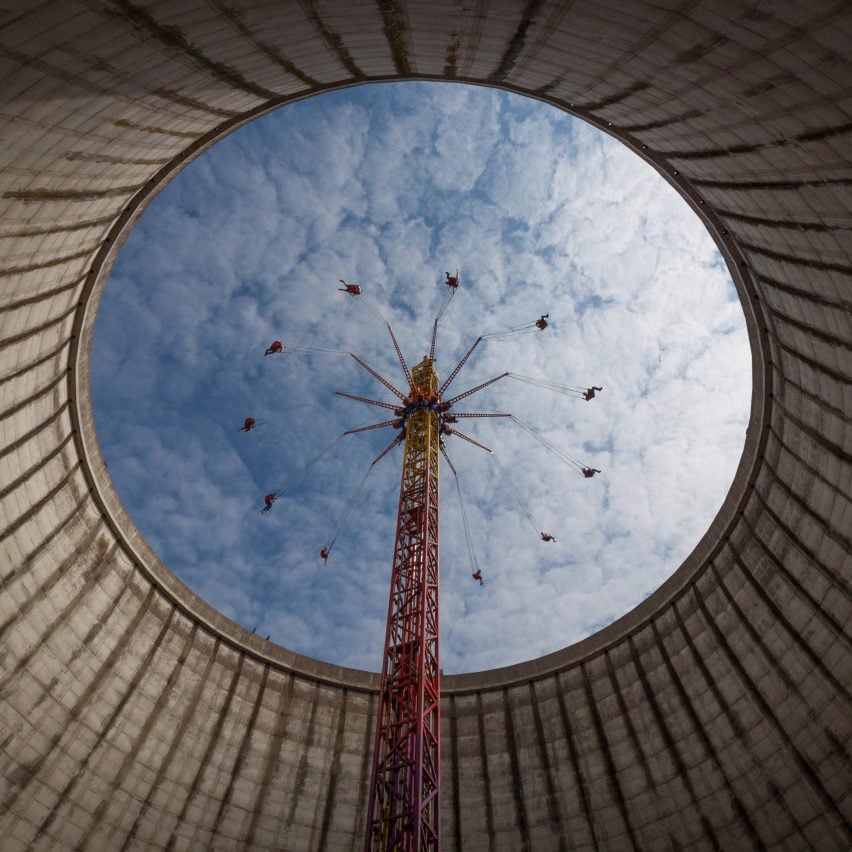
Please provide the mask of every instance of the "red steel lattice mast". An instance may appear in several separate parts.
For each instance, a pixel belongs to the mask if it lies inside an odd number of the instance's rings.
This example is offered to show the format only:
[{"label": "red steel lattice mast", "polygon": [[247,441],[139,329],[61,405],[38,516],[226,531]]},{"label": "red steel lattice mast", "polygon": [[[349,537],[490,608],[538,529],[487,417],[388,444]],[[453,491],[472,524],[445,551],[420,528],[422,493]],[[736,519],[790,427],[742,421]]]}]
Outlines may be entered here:
[{"label": "red steel lattice mast", "polygon": [[384,653],[365,844],[366,852],[381,850],[420,852],[440,849],[440,678],[439,655],[439,461],[441,415],[438,399],[438,382],[431,358],[426,358],[412,370],[410,391],[403,413],[405,444]]},{"label": "red steel lattice mast", "polygon": [[[547,313],[537,320],[478,337],[440,386],[433,364],[439,321],[460,282],[447,273],[447,292],[433,324],[430,353],[410,372],[391,326],[370,301],[367,307],[385,324],[409,386],[407,395],[353,353],[346,353],[396,397],[398,402],[387,402],[337,390],[339,396],[393,411],[394,418],[345,431],[343,436],[390,427],[399,433],[372,463],[371,468],[400,443],[405,442],[378,709],[364,849],[370,852],[440,852],[440,694],[439,633],[439,457],[443,454],[458,482],[458,476],[441,438],[453,435],[492,454],[490,449],[452,426],[461,418],[513,417],[509,413],[451,411],[455,404],[508,376],[589,400],[599,388],[583,389],[505,372],[447,399],[444,394],[480,344],[487,339],[508,339],[548,327]],[[558,457],[588,478],[598,471],[561,452],[533,429],[513,418]],[[543,541],[555,541],[553,536],[540,530],[516,490],[517,499]],[[366,300],[360,285],[343,283],[345,293]],[[284,488],[266,495],[262,512],[267,513]],[[326,563],[340,527],[319,554]],[[277,340],[265,354],[283,351],[283,344]],[[473,564],[475,560],[465,518],[466,534]],[[290,346],[301,351],[336,352]],[[471,576],[483,584],[479,568]]]}]

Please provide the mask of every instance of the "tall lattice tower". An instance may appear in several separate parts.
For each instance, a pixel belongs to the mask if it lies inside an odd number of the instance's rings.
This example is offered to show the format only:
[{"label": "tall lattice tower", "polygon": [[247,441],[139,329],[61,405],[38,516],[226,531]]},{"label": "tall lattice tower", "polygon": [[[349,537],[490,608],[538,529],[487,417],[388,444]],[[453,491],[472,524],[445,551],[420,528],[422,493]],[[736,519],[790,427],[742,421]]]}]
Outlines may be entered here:
[{"label": "tall lattice tower", "polygon": [[439,848],[440,828],[439,797],[440,759],[439,576],[439,460],[441,419],[437,378],[431,357],[426,357],[411,370],[410,391],[402,414],[405,441],[377,723],[365,849],[433,850]]},{"label": "tall lattice tower", "polygon": [[[561,452],[511,414],[500,412],[460,412],[454,405],[508,376],[572,395],[582,395],[581,389],[505,372],[446,399],[444,394],[483,340],[509,339],[548,328],[547,314],[536,320],[479,336],[441,385],[434,368],[438,324],[459,284],[458,277],[447,274],[447,290],[433,324],[429,354],[410,370],[391,326],[359,285],[342,281],[341,291],[362,301],[386,327],[409,388],[402,391],[355,354],[345,352],[397,398],[393,403],[340,391],[336,394],[393,412],[392,419],[348,430],[343,436],[388,427],[396,431],[395,437],[371,464],[370,469],[399,444],[405,442],[372,769],[364,849],[368,852],[437,852],[440,847],[440,674],[439,649],[439,456],[443,455],[456,481],[474,578],[484,582],[476,561],[455,468],[444,445],[443,437],[456,436],[490,453],[503,477],[505,473],[489,448],[453,427],[463,418],[513,418],[567,463],[588,477],[595,471]],[[353,507],[369,472],[369,468],[341,522],[319,555],[327,562],[341,527]],[[506,481],[543,541],[555,540],[538,526],[513,485]],[[267,513],[283,489],[265,496]],[[284,351],[284,344],[276,340],[266,354]],[[334,351],[289,345],[293,351]],[[247,420],[243,432],[252,429]]]}]

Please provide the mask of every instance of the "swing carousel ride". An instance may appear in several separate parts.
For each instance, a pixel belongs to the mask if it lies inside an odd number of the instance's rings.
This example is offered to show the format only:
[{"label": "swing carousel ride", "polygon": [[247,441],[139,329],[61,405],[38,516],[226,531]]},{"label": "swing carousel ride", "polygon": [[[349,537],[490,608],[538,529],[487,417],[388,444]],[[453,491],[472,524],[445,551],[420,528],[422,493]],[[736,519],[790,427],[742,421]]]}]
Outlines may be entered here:
[{"label": "swing carousel ride", "polygon": [[[542,541],[556,542],[554,535],[542,529],[494,451],[457,428],[461,421],[482,418],[507,418],[523,429],[553,455],[586,479],[601,472],[569,454],[510,412],[459,411],[458,404],[499,381],[510,379],[589,401],[603,388],[565,385],[550,380],[504,372],[459,393],[448,391],[478,347],[488,342],[544,332],[549,327],[549,315],[499,331],[480,335],[442,382],[436,370],[436,345],[439,323],[460,287],[459,275],[446,272],[445,292],[433,323],[428,355],[410,369],[389,322],[360,285],[341,281],[340,291],[363,304],[387,330],[406,384],[399,388],[354,353],[273,341],[264,354],[277,357],[293,353],[334,353],[351,358],[391,394],[392,399],[382,400],[337,390],[336,395],[390,412],[387,420],[343,431],[334,444],[350,435],[373,430],[390,430],[394,436],[368,467],[332,534],[320,550],[320,558],[327,565],[340,532],[356,505],[370,471],[399,445],[404,446],[384,648],[364,851],[388,850],[419,852],[440,849],[440,705],[439,606],[439,463],[442,456],[454,478],[474,580],[484,585],[456,468],[447,449],[447,441],[455,437],[488,453],[498,472]],[[332,448],[326,448],[293,473],[282,486],[264,495],[263,515],[273,510],[274,502]],[[250,433],[266,422],[266,417],[247,416],[238,431]]]}]

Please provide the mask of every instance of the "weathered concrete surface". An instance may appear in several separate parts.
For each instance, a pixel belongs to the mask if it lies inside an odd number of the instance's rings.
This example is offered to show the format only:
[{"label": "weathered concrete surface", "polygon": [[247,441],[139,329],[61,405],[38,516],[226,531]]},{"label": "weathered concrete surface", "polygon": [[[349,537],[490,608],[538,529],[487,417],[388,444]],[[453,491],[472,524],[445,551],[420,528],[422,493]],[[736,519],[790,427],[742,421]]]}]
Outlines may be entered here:
[{"label": "weathered concrete surface", "polygon": [[850,624],[850,380],[851,5],[844,1],[517,0],[30,0],[0,7],[0,659],[1,849],[352,849],[360,845],[376,676],[312,662],[257,639],[211,610],[178,582],[147,548],[111,489],[97,446],[87,392],[90,329],[113,252],[148,199],[192,155],[255,114],[326,88],[377,79],[421,77],[478,81],[533,94],[594,121],[654,161],[704,214],[735,271],[752,339],[755,393],[746,452],[728,501],[695,552],[666,585],[618,623],[576,646],[522,666],[446,679],[444,706],[444,848],[449,849],[849,848]]}]

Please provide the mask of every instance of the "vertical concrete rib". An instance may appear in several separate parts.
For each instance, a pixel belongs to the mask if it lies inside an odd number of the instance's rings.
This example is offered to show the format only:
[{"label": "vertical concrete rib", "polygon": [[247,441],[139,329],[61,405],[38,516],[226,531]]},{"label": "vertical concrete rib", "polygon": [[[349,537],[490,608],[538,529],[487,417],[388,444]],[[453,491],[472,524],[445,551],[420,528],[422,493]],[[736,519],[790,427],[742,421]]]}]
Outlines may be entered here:
[{"label": "vertical concrete rib", "polygon": [[653,778],[645,751],[642,746],[641,740],[637,734],[630,710],[627,706],[611,658],[611,653],[608,651],[603,654],[610,683],[618,705],[620,716],[624,722],[632,748],[640,765],[647,790],[654,791],[657,786]]},{"label": "vertical concrete rib", "polygon": [[52,413],[47,417],[37,422],[36,425],[18,438],[0,449],[0,460],[8,454],[17,450],[24,446],[35,437],[46,429],[51,426],[65,414],[69,407],[69,402],[66,400]]},{"label": "vertical concrete rib", "polygon": [[[98,522],[91,525],[73,550],[58,565],[56,569],[45,578],[18,609],[0,624],[0,642],[4,639],[7,631],[16,624],[25,620],[32,610],[43,605],[45,600],[61,580],[66,579],[69,571],[80,564],[84,555],[93,547],[99,534],[103,531],[102,523]],[[105,563],[103,551],[99,559],[83,572],[84,584],[68,605],[64,606],[59,617],[41,636],[39,644],[44,644],[67,615],[88,592],[97,580],[99,568],[103,569]],[[12,678],[26,665],[39,648],[36,644],[28,653],[23,656],[15,668],[7,677]],[[13,580],[20,580],[25,571],[16,571],[13,576]],[[4,590],[13,585],[4,578],[2,585]],[[115,551],[117,544],[113,543],[111,554]],[[29,568],[29,564],[25,562],[22,567]]]},{"label": "vertical concrete rib", "polygon": [[0,489],[0,500],[4,499],[15,491],[19,489],[35,474],[40,471],[51,461],[61,453],[63,452],[73,439],[73,435],[69,432],[55,447],[38,460],[36,464],[24,470],[17,478]]},{"label": "vertical concrete rib", "polygon": [[139,731],[112,782],[109,793],[102,798],[92,813],[90,822],[83,832],[75,849],[80,850],[91,848],[90,843],[92,836],[97,830],[102,817],[134,766],[138,753],[148,741],[149,736],[159,722],[163,711],[172,695],[172,691],[179,679],[194,643],[198,625],[194,622],[189,628],[187,638],[176,662],[169,675],[164,687],[160,692],[152,709]]},{"label": "vertical concrete rib", "polygon": [[7,526],[5,530],[0,533],[0,543],[16,534],[22,526],[44,511],[71,482],[80,469],[82,463],[76,462],[52,488]]},{"label": "vertical concrete rib", "polygon": [[178,831],[184,823],[184,818],[192,801],[197,793],[205,771],[213,753],[220,743],[220,736],[229,712],[233,698],[240,680],[245,659],[245,654],[239,654],[236,665],[222,703],[218,710],[214,726],[207,740],[207,744],[189,786],[188,791],[178,816],[176,825],[166,846],[166,850],[173,850],[178,841]]},{"label": "vertical concrete rib", "polygon": [[809,516],[808,526],[814,523],[819,527],[824,537],[833,540],[843,553],[852,553],[852,540],[847,535],[845,530],[836,529],[828,518],[821,516],[804,496],[796,493],[788,483],[784,481],[776,471],[770,470],[770,475],[774,483],[776,483],[789,499],[787,505],[794,504],[803,513]]},{"label": "vertical concrete rib", "polygon": [[338,712],[337,728],[335,738],[329,775],[329,781],[321,823],[319,837],[316,848],[320,850],[327,848],[326,844],[336,799],[336,793],[341,773],[341,757],[346,727],[348,691],[344,688],[342,692],[340,708]]},{"label": "vertical concrete rib", "polygon": [[66,714],[63,729],[52,736],[48,751],[42,752],[32,764],[26,767],[26,773],[10,795],[3,802],[3,811],[12,811],[19,797],[33,781],[40,779],[42,771],[48,763],[55,763],[62,757],[62,751],[59,747],[63,739],[72,732],[72,726],[79,721],[84,710],[102,683],[112,671],[133,638],[155,595],[155,590],[150,588],[135,614],[104,661],[99,667],[91,680]]},{"label": "vertical concrete rib", "polygon": [[[744,525],[748,528],[750,535],[750,540],[758,544],[761,550],[771,563],[772,569],[775,575],[783,578],[784,582],[792,588],[795,600],[805,602],[814,618],[822,622],[829,633],[830,638],[848,645],[848,637],[844,629],[834,615],[818,602],[811,593],[793,573],[788,566],[767,544],[758,528],[744,519]],[[757,588],[763,589],[762,585],[756,582]]]},{"label": "vertical concrete rib", "polygon": [[[453,849],[458,852],[462,849],[462,838],[461,825],[463,812],[460,806],[460,781],[458,735],[458,724],[456,698],[452,694],[444,701],[443,714],[449,725],[449,740],[450,758],[449,762],[452,773],[451,807],[453,827]],[[442,751],[446,750],[442,742]]]},{"label": "vertical concrete rib", "polygon": [[314,748],[315,726],[320,686],[317,682],[313,687],[306,728],[299,740],[300,750],[301,752],[295,774],[286,816],[279,824],[279,835],[276,839],[276,845],[280,848],[288,842],[287,835],[293,825],[300,797],[305,793],[305,783],[309,765],[309,752]]},{"label": "vertical concrete rib", "polygon": [[481,693],[476,693],[477,725],[479,741],[479,751],[482,769],[483,793],[484,791],[486,825],[489,841],[489,849],[494,850],[495,835],[494,817],[492,807],[491,782],[488,765],[486,737]]},{"label": "vertical concrete rib", "polygon": [[[709,670],[704,659],[697,649],[691,632],[687,628],[680,610],[683,605],[682,600],[675,603],[672,608],[680,633],[691,653],[691,658],[711,691],[716,703],[720,708],[732,730],[747,752],[747,744],[744,727],[738,715],[725,699],[719,687],[719,683]],[[695,590],[692,595],[698,595],[699,591]]]},{"label": "vertical concrete rib", "polygon": [[536,742],[543,771],[547,793],[547,808],[550,824],[558,840],[558,852],[566,852],[567,848],[564,828],[553,776],[553,770],[548,748],[549,740],[545,735],[535,682],[531,681],[529,685],[530,706],[532,710],[536,734]]},{"label": "vertical concrete rib", "polygon": [[[131,680],[127,686],[124,693],[106,720],[95,745],[87,754],[81,763],[79,771],[69,779],[65,787],[59,794],[58,801],[61,805],[70,801],[75,785],[82,779],[98,749],[112,730],[138,686],[143,677],[148,671],[152,661],[164,637],[170,629],[175,610],[172,605],[169,610],[152,645],[144,656]],[[59,813],[59,809],[55,806],[37,828],[37,836],[45,834]]]},{"label": "vertical concrete rib", "polygon": [[[65,338],[57,344],[40,353],[35,360],[23,363],[17,360],[12,361],[13,371],[9,373],[3,373],[0,379],[0,387],[12,381],[20,379],[45,364],[60,357],[60,355],[66,355],[71,340]],[[58,370],[63,369],[64,363],[58,364]],[[6,411],[0,416],[0,420],[4,419]],[[4,359],[0,359],[1,364]],[[57,381],[55,387],[59,382]]]},{"label": "vertical concrete rib", "polygon": [[371,779],[371,761],[375,722],[375,715],[377,711],[378,697],[373,693],[368,697],[369,708],[364,728],[362,732],[361,756],[361,762],[359,774],[359,790],[356,808],[356,814],[354,831],[357,843],[364,834],[366,827],[366,811],[369,786]]},{"label": "vertical concrete rib", "polygon": [[[785,413],[785,426],[789,423],[793,423],[797,429],[815,443],[823,445],[829,449],[838,462],[838,469],[834,473],[838,481],[842,483],[842,478],[836,475],[843,471],[843,466],[852,465],[852,457],[845,453],[839,446],[825,438],[813,428],[808,426],[795,417]],[[778,428],[772,423],[770,430],[772,436],[782,450],[791,455],[797,465],[829,489],[837,491],[837,486],[834,481],[828,478],[828,471],[824,472],[818,469],[799,453],[793,449]],[[846,496],[838,491],[838,497],[842,499]]]},{"label": "vertical concrete rib", "polygon": [[25,555],[18,565],[13,566],[11,570],[0,579],[0,593],[4,593],[13,581],[31,569],[33,564],[70,525],[77,520],[89,502],[89,495],[84,495],[74,504],[69,512],[58,518],[55,524],[40,542]]},{"label": "vertical concrete rib", "polygon": [[782,682],[788,693],[793,695],[800,701],[805,701],[800,688],[785,666],[780,664],[769,648],[763,637],[748,619],[743,611],[728,589],[726,583],[715,566],[710,567],[728,607],[735,615],[738,626],[742,626],[749,636],[749,647],[758,649],[769,664],[765,670],[775,676]]},{"label": "vertical concrete rib", "polygon": [[730,777],[711,740],[708,732],[709,728],[702,724],[681,680],[676,671],[656,623],[652,622],[651,627],[670,679],[675,686],[680,702],[686,711],[692,726],[692,733],[700,741],[704,751],[711,760],[724,780],[727,794],[734,812],[745,829],[753,848],[761,850],[766,848],[745,807],[737,794]]},{"label": "vertical concrete rib", "polygon": [[251,819],[245,834],[245,844],[248,849],[254,848],[255,836],[260,818],[266,813],[266,803],[273,775],[280,758],[281,748],[288,722],[290,706],[294,689],[294,676],[292,672],[286,679],[275,710],[276,722],[269,744],[269,748],[264,761],[264,769],[259,783],[258,794],[251,811]]},{"label": "vertical concrete rib", "polygon": [[566,690],[561,687],[559,675],[557,678],[557,698],[562,726],[570,757],[571,766],[582,805],[593,847],[597,850],[600,846],[588,795],[586,782],[584,778],[580,764],[578,750],[568,715],[565,698]]},{"label": "vertical concrete rib", "polygon": [[521,837],[521,850],[530,850],[530,841],[528,820],[525,808],[525,800],[522,775],[520,768],[514,722],[512,718],[508,689],[504,689],[502,693],[505,727],[510,765],[511,779],[510,788],[512,793],[517,824]]},{"label": "vertical concrete rib", "polygon": [[235,783],[243,768],[249,748],[250,741],[253,734],[258,714],[262,705],[269,674],[269,666],[263,666],[261,680],[254,700],[250,717],[244,729],[243,736],[236,756],[228,774],[228,785],[222,798],[215,817],[212,823],[212,833],[211,844],[215,842],[221,820],[225,811],[231,803]]},{"label": "vertical concrete rib", "polygon": [[797,534],[789,525],[783,521],[767,500],[758,490],[754,492],[761,505],[761,508],[773,522],[775,528],[785,536],[793,547],[800,551],[812,568],[823,576],[831,585],[837,587],[848,598],[850,594],[849,581],[840,574],[836,573],[831,566],[821,561],[814,552]]},{"label": "vertical concrete rib", "polygon": [[662,711],[658,700],[648,680],[647,674],[641,662],[633,636],[629,636],[627,641],[632,661],[639,678],[645,698],[677,772],[679,779],[688,793],[697,816],[704,831],[706,841],[716,850],[721,848],[712,825],[704,812],[702,805],[694,787],[690,773],[684,762],[672,732],[668,726],[666,718]]},{"label": "vertical concrete rib", "polygon": [[[727,546],[733,555],[735,563],[741,574],[746,580],[746,584],[771,614],[774,622],[782,627],[792,643],[807,657],[812,668],[820,673],[823,679],[830,684],[841,700],[849,702],[852,697],[846,685],[840,682],[833,672],[828,668],[823,659],[792,625],[785,615],[766,590],[756,580],[743,561],[741,555],[730,541]],[[841,631],[837,636],[837,641],[850,650],[849,643],[845,635]],[[809,596],[805,594],[797,599],[807,601]],[[779,670],[783,670],[781,663],[777,661]]]},{"label": "vertical concrete rib", "polygon": [[762,718],[772,726],[785,749],[793,758],[798,769],[826,810],[834,814],[846,837],[846,842],[852,842],[852,830],[847,820],[825,788],[816,772],[797,747],[791,737],[783,727],[776,716],[770,704],[758,688],[756,683],[748,674],[738,655],[731,648],[726,638],[713,619],[702,597],[696,592],[695,597],[707,625],[713,633],[718,646],[723,649],[731,666],[736,672],[740,682],[760,710]]},{"label": "vertical concrete rib", "polygon": [[121,848],[121,852],[125,852],[135,840],[141,820],[145,817],[150,808],[154,794],[158,791],[161,784],[167,777],[180,746],[183,742],[185,735],[194,716],[204,689],[208,682],[211,670],[217,660],[220,643],[217,637],[212,651],[206,658],[204,670],[187,705],[164,758],[157,770],[156,776],[152,782]]},{"label": "vertical concrete rib", "polygon": [[620,781],[620,775],[617,770],[592,688],[592,684],[586,664],[581,664],[580,668],[587,709],[592,719],[597,741],[598,749],[603,759],[606,769],[606,779],[624,826],[624,831],[632,849],[636,850],[640,849],[630,817]]}]

